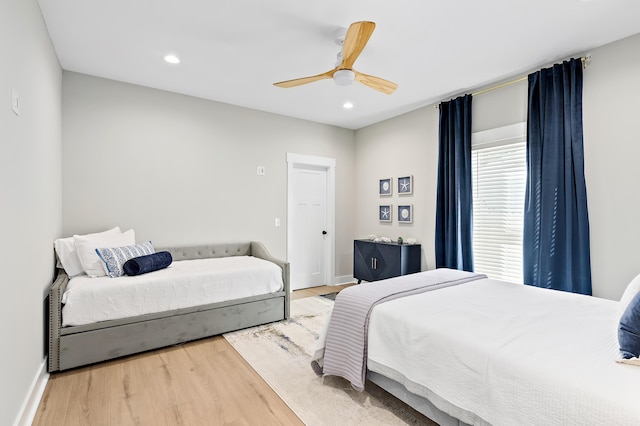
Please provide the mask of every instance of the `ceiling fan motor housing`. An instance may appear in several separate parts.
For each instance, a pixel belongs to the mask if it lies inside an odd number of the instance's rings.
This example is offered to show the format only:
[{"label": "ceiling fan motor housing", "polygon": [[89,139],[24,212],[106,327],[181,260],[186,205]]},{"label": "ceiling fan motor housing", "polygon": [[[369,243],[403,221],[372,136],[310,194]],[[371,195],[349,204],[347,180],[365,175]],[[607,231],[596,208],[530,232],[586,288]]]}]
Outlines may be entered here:
[{"label": "ceiling fan motor housing", "polygon": [[342,69],[336,71],[333,76],[334,81],[337,85],[341,86],[345,86],[349,85],[353,82],[355,78],[355,74],[352,70],[346,69]]}]

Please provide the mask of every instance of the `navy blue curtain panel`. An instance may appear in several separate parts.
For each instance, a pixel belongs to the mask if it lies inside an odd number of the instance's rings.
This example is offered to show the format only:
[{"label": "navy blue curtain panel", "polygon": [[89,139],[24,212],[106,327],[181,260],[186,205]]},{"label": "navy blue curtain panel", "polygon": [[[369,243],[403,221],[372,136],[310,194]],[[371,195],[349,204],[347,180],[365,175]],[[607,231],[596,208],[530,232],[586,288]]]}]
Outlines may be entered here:
[{"label": "navy blue curtain panel", "polygon": [[471,113],[472,95],[465,95],[450,101],[441,103],[439,107],[439,151],[436,220],[436,233],[435,237],[436,267],[444,267],[468,271],[473,271],[472,230],[473,216],[471,162]]},{"label": "navy blue curtain panel", "polygon": [[590,243],[586,188],[584,172],[582,105],[582,64],[580,59],[573,59],[529,75],[529,86],[527,136],[527,185],[526,189],[523,240],[523,268],[525,284],[541,287],[591,295]]}]

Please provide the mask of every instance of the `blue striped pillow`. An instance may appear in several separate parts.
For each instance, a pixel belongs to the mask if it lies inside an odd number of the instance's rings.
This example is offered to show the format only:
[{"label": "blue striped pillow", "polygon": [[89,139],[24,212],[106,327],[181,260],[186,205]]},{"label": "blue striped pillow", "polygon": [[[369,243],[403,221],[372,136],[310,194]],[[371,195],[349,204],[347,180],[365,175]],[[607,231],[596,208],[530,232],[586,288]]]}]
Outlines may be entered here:
[{"label": "blue striped pillow", "polygon": [[103,264],[105,271],[109,277],[114,278],[124,275],[124,271],[123,267],[127,260],[138,257],[155,253],[155,251],[150,241],[130,246],[105,248],[97,248],[96,252]]}]

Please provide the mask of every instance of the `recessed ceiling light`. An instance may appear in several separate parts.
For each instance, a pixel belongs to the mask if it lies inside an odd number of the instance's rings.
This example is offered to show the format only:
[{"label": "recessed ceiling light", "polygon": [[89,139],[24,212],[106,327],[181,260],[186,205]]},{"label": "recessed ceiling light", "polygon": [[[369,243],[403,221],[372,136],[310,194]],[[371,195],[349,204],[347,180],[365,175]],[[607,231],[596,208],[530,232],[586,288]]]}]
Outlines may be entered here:
[{"label": "recessed ceiling light", "polygon": [[344,103],[343,106],[344,109],[350,109],[354,107],[354,104],[351,102],[348,101]]},{"label": "recessed ceiling light", "polygon": [[174,55],[168,55],[164,57],[164,59],[165,61],[172,64],[176,64],[180,63],[180,59]]}]

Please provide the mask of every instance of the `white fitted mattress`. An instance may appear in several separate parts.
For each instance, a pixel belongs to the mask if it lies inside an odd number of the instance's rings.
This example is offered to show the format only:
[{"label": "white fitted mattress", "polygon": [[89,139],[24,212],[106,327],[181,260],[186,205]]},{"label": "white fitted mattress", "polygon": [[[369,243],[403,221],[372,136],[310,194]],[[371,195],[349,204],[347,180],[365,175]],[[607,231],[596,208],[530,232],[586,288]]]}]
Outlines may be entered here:
[{"label": "white fitted mattress", "polygon": [[74,326],[196,306],[277,292],[283,289],[282,271],[280,267],[271,262],[251,256],[232,256],[228,257],[178,261],[173,262],[168,268],[137,276],[126,276],[115,278],[104,277],[90,278],[85,275],[71,278],[62,299],[63,306],[62,313],[63,326]]},{"label": "white fitted mattress", "polygon": [[640,367],[615,363],[618,358],[616,316],[617,302],[487,279],[476,281],[390,301],[376,306],[371,314],[369,331],[368,368],[403,384],[409,391],[427,398],[437,407],[469,424],[518,425],[640,425]]}]

